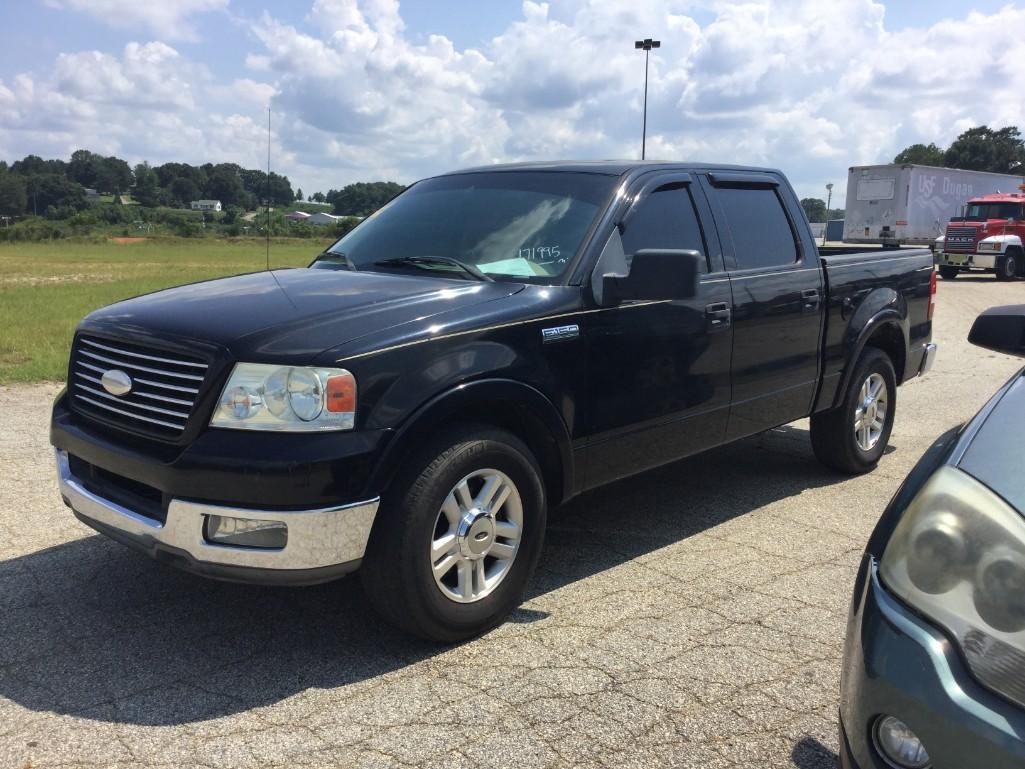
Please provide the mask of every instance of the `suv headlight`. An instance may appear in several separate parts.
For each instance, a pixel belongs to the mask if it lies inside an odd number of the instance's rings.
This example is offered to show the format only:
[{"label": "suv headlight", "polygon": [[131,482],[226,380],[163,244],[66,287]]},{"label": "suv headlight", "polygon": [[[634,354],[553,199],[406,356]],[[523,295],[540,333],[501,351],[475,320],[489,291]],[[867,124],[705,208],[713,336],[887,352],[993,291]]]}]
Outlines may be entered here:
[{"label": "suv headlight", "polygon": [[974,477],[947,465],[934,474],[911,502],[893,533],[880,562],[880,575],[887,588],[952,634],[961,649],[972,673],[986,686],[1025,706],[1025,518]]},{"label": "suv headlight", "polygon": [[211,421],[211,426],[223,428],[297,432],[353,429],[355,421],[356,397],[356,383],[352,374],[344,369],[309,367],[293,367],[263,364],[237,363],[223,390]]}]

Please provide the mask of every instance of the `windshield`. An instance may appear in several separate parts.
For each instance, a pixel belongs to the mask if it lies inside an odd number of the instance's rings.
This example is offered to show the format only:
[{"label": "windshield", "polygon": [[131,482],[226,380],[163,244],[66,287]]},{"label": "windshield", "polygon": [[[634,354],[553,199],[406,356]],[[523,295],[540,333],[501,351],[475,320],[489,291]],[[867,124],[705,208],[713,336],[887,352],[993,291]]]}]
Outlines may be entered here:
[{"label": "windshield", "polygon": [[966,205],[964,221],[985,221],[995,219],[1008,219],[1013,218],[1022,219],[1022,205],[1015,203],[973,203]]},{"label": "windshield", "polygon": [[463,174],[436,178],[417,183],[331,246],[313,266],[333,269],[431,271],[451,277],[472,278],[473,268],[493,279],[554,284],[561,277],[583,243],[589,228],[612,194],[619,178],[611,175],[567,172],[495,172]]}]

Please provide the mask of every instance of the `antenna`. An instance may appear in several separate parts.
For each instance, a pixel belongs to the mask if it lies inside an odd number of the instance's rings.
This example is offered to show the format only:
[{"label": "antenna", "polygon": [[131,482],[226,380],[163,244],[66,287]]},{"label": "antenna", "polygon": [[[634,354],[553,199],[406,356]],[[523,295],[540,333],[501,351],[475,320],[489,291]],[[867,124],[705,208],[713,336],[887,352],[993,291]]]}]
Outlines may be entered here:
[{"label": "antenna", "polygon": [[267,151],[267,174],[265,184],[266,216],[266,269],[270,272],[270,184],[271,162],[271,109],[268,105],[268,128]]}]

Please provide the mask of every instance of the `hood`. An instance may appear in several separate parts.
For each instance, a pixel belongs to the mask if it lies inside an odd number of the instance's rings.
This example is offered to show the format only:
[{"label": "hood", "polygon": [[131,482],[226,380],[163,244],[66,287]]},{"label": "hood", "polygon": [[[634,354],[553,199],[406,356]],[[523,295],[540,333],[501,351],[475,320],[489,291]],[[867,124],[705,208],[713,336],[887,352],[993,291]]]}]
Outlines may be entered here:
[{"label": "hood", "polygon": [[975,477],[1002,497],[1019,511],[1025,513],[1025,477],[1022,473],[1021,452],[1021,437],[1025,431],[1025,372],[1019,372],[993,406],[957,464],[961,469]]},{"label": "hood", "polygon": [[123,301],[94,312],[83,321],[82,330],[93,329],[142,340],[146,338],[206,341],[229,349],[236,358],[301,363],[327,349],[405,323],[424,320],[446,312],[505,297],[522,290],[523,285],[499,282],[485,283],[435,277],[313,269],[292,269],[250,274],[182,286]]}]

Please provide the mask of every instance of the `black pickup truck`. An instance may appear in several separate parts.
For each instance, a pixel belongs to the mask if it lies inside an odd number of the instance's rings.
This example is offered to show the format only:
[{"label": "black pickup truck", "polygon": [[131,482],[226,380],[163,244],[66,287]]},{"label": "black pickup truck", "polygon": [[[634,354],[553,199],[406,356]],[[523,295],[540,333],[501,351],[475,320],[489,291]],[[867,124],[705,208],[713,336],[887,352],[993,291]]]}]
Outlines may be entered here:
[{"label": "black pickup truck", "polygon": [[166,563],[221,579],[294,584],[324,581],[358,569],[372,604],[397,625],[428,638],[449,641],[472,636],[500,622],[518,603],[541,550],[548,509],[587,489],[810,415],[813,450],[828,466],[849,474],[872,470],[885,448],[894,419],[896,386],[930,368],[936,347],[930,342],[935,281],[929,250],[819,251],[792,189],[777,170],[648,161],[495,165],[439,176],[413,185],[302,269],[275,270],[189,285],[117,303],[86,316],[74,336],[66,391],[55,402],[51,430],[63,499],[83,522]]}]

